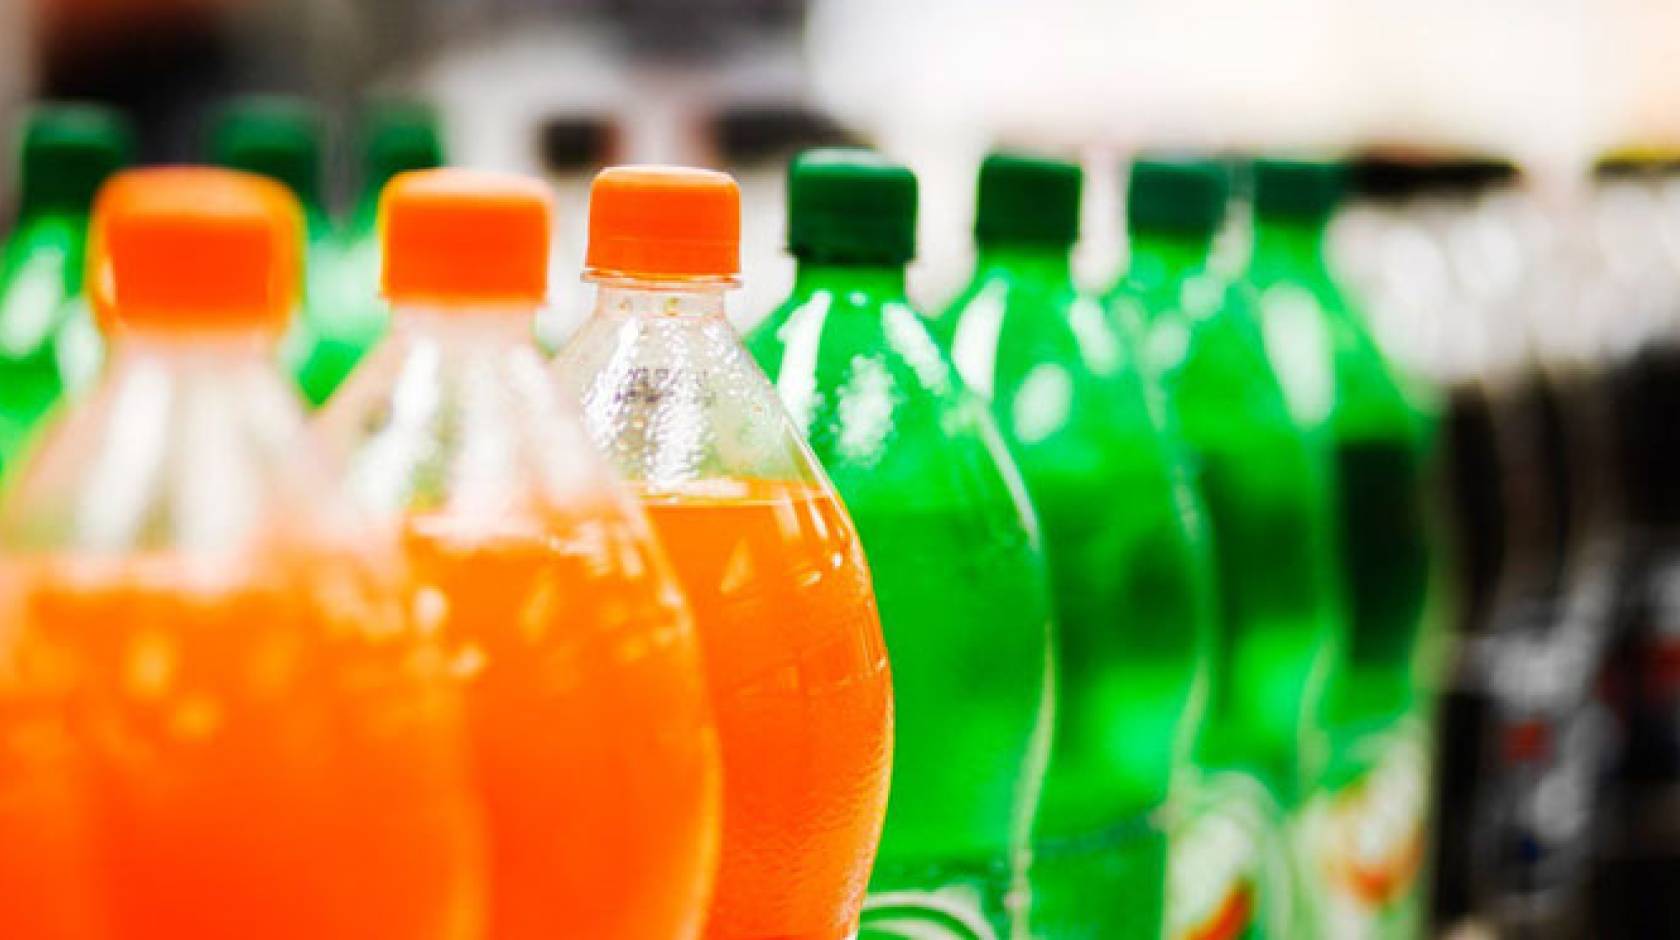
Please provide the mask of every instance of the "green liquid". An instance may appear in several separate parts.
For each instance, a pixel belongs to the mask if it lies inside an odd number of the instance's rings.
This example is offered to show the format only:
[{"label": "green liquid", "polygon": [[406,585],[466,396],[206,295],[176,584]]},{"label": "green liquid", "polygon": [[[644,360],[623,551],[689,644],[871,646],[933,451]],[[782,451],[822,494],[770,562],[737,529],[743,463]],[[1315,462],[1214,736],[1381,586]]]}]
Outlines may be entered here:
[{"label": "green liquid", "polygon": [[1285,813],[1295,810],[1322,760],[1323,709],[1343,630],[1334,554],[1338,536],[1330,488],[1331,458],[1317,440],[1296,428],[1279,383],[1271,372],[1256,324],[1238,289],[1218,285],[1200,270],[1198,252],[1172,242],[1159,246],[1139,240],[1134,266],[1155,265],[1116,293],[1116,312],[1133,319],[1159,378],[1207,508],[1220,600],[1220,627],[1205,731],[1198,747],[1197,765],[1207,770],[1238,770],[1258,777]]},{"label": "green liquid", "polygon": [[1165,884],[1169,853],[1168,837],[1156,820],[1139,816],[1128,824],[1074,838],[1036,843],[1031,877],[1033,937],[1100,940],[1160,938],[1165,914],[1166,890]]},{"label": "green liquid", "polygon": [[1058,727],[1038,832],[1050,836],[1068,836],[1109,827],[1150,812],[1164,802],[1175,763],[1187,750],[1186,713],[1202,674],[1203,634],[1197,627],[1205,613],[1199,558],[1172,500],[1170,481],[1162,475],[1138,471],[1070,487],[1045,483],[1032,489],[1044,528],[1059,626]]},{"label": "green liquid", "polygon": [[1160,819],[1175,772],[1187,757],[1201,714],[1198,702],[1206,675],[1213,602],[1200,510],[1177,456],[1149,402],[1134,353],[1103,319],[1099,305],[1077,294],[1064,246],[983,246],[979,273],[957,303],[934,324],[972,384],[991,390],[992,412],[1015,454],[1041,524],[1058,628],[1055,735],[1045,789],[1033,835],[1032,934],[1046,938],[1158,938],[1163,921],[1168,841]]},{"label": "green liquid", "polygon": [[1310,524],[1323,510],[1301,475],[1310,472],[1297,438],[1279,434],[1267,449],[1265,434],[1256,434],[1239,447],[1190,440],[1201,461],[1199,480],[1212,525],[1225,627],[1219,638],[1219,671],[1210,706],[1202,753],[1206,766],[1243,769],[1258,776],[1284,805],[1291,805],[1299,794],[1303,738],[1311,733],[1324,688],[1333,638],[1323,558],[1329,549],[1322,529]]},{"label": "green liquid", "polygon": [[794,296],[748,337],[749,348],[768,374],[847,505],[868,556],[893,670],[896,718],[892,794],[864,921],[864,936],[924,936],[926,931],[950,930],[952,918],[1010,937],[1026,911],[1020,880],[1051,738],[1054,677],[1050,600],[1043,562],[1017,475],[986,409],[957,381],[954,370],[903,297],[903,269],[803,268]]},{"label": "green liquid", "polygon": [[[1329,484],[1332,459],[1319,440],[1297,428],[1243,291],[1205,269],[1209,239],[1134,233],[1131,269],[1110,299],[1113,315],[1138,338],[1149,373],[1159,382],[1207,512],[1218,586],[1219,618],[1205,724],[1195,752],[1196,792],[1211,820],[1242,817],[1255,826],[1253,844],[1232,857],[1238,871],[1275,868],[1267,855],[1287,859],[1292,821],[1298,818],[1326,761],[1324,710],[1343,631],[1335,556],[1338,534]],[[1194,873],[1177,878],[1168,907],[1175,922],[1199,924],[1204,916],[1235,916],[1244,933],[1292,939],[1304,925],[1274,914],[1293,905],[1302,875],[1285,862],[1279,875],[1254,881],[1252,903],[1242,900],[1243,882],[1194,882]],[[1254,787],[1258,799],[1223,805],[1223,791],[1239,792]],[[1214,779],[1236,781],[1236,787],[1210,785]]]},{"label": "green liquid", "polygon": [[86,217],[64,214],[26,220],[5,248],[0,264],[0,475],[16,459],[33,434],[44,415],[58,402],[66,389],[59,361],[58,338],[80,298]]},{"label": "green liquid", "polygon": [[1385,723],[1406,713],[1413,704],[1412,662],[1424,616],[1431,558],[1423,508],[1424,468],[1420,451],[1410,440],[1349,438],[1337,442],[1336,451],[1341,513],[1341,544],[1351,618],[1344,677],[1337,718],[1352,723],[1370,721]]},{"label": "green liquid", "polygon": [[1388,856],[1414,830],[1421,845],[1426,783],[1420,778],[1382,773],[1405,726],[1423,717],[1413,667],[1428,599],[1432,553],[1425,511],[1425,467],[1435,423],[1401,386],[1367,328],[1331,272],[1323,254],[1328,214],[1258,216],[1250,278],[1259,292],[1267,350],[1286,388],[1317,391],[1311,396],[1296,395],[1296,415],[1304,432],[1325,440],[1335,465],[1337,576],[1347,609],[1345,643],[1325,712],[1329,749],[1312,812],[1302,825],[1305,835],[1324,825],[1340,832],[1340,838],[1321,838],[1304,850],[1305,911],[1321,933],[1353,918],[1374,922],[1417,907],[1421,880],[1410,863],[1382,874],[1383,898],[1373,898],[1331,874],[1352,864],[1338,856],[1383,845],[1389,850],[1359,864],[1379,870],[1398,864]]},{"label": "green liquid", "polygon": [[[1206,588],[1196,575],[1200,564],[1172,502],[1168,480],[1144,467],[1071,486],[1033,475],[1030,462],[1025,465],[1044,528],[1058,624],[1057,723],[1049,771],[1033,839],[1032,922],[1034,935],[1045,939],[1159,937],[1164,911],[1168,839],[1157,818],[1176,764],[1188,743],[1186,715],[1202,672],[1203,636],[1196,627],[1207,610],[1197,592]],[[1149,453],[1146,440],[1133,453]]]},{"label": "green liquid", "polygon": [[998,530],[989,520],[1009,517],[1011,503],[997,498],[989,506],[906,512],[865,497],[847,502],[869,558],[893,669],[896,717],[893,785],[871,892],[948,889],[951,883],[973,885],[986,918],[1007,933],[1006,894],[1021,827],[1022,789],[1036,783],[1021,771],[1041,761],[1046,720],[1043,695],[1049,661],[1048,616],[1036,551],[1021,530]]},{"label": "green liquid", "polygon": [[307,403],[313,408],[325,403],[355,368],[364,355],[382,340],[389,323],[389,309],[379,295],[380,255],[372,235],[342,242],[325,237],[312,244],[310,252],[310,282],[305,304],[281,352]]}]

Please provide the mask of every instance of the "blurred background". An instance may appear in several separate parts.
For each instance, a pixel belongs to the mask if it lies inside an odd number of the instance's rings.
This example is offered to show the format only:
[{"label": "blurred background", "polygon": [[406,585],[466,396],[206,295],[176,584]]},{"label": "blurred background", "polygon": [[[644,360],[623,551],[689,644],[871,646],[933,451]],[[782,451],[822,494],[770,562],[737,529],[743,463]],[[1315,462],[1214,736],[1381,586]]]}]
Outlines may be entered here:
[{"label": "blurred background", "polygon": [[[212,112],[231,95],[254,92],[300,94],[323,106],[329,122],[328,197],[336,205],[354,198],[356,114],[368,99],[398,97],[425,100],[439,109],[452,163],[549,173],[562,185],[564,218],[581,231],[583,185],[593,167],[612,161],[695,163],[728,167],[749,186],[750,290],[743,315],[780,296],[792,269],[778,255],[780,206],[751,190],[777,186],[786,154],[813,143],[854,140],[876,145],[915,168],[923,183],[922,292],[943,298],[964,275],[975,168],[988,148],[1005,143],[1077,154],[1093,168],[1084,262],[1092,280],[1106,278],[1120,259],[1116,159],[1140,147],[1349,152],[1374,146],[1475,152],[1514,159],[1550,188],[1567,189],[1605,151],[1680,139],[1680,5],[1652,0],[1415,0],[1399,4],[1364,0],[693,0],[6,0],[0,13],[0,107],[14,115],[28,99],[94,99],[118,105],[134,117],[146,161],[202,159]],[[561,250],[582,257],[575,239]]]},{"label": "blurred background", "polygon": [[[1129,154],[1162,148],[1225,155],[1296,154],[1347,160],[1351,196],[1334,229],[1335,260],[1387,351],[1441,416],[1444,440],[1438,491],[1452,590],[1429,658],[1438,693],[1432,925],[1441,935],[1680,937],[1680,500],[1670,495],[1680,477],[1680,2],[1618,0],[412,0],[0,0],[0,115],[11,153],[36,102],[87,101],[113,106],[131,121],[140,162],[205,161],[227,102],[251,94],[292,96],[318,109],[317,181],[324,227],[367,225],[368,186],[405,161],[402,126],[434,126],[438,139],[411,145],[454,163],[544,174],[560,193],[555,300],[544,338],[555,342],[578,317],[587,180],[606,162],[671,162],[730,170],[745,189],[746,285],[732,312],[744,328],[785,295],[793,267],[781,252],[785,161],[805,146],[851,142],[873,145],[915,168],[922,182],[921,246],[911,289],[929,304],[943,303],[969,274],[975,171],[986,151],[1004,145],[1077,158],[1089,171],[1079,269],[1091,286],[1105,285],[1124,264],[1122,176]],[[20,201],[17,160],[0,164],[0,218],[13,219]]]}]

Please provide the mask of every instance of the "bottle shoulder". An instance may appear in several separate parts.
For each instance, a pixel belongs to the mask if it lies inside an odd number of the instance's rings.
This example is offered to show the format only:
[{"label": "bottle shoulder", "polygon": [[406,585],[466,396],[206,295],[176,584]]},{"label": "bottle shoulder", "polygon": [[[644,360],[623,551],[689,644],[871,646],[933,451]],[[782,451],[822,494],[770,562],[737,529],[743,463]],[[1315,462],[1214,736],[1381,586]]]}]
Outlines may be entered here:
[{"label": "bottle shoulder", "polygon": [[550,366],[563,388],[580,404],[585,430],[617,476],[653,492],[707,480],[751,478],[821,485],[822,477],[777,395],[777,391],[723,315],[659,317],[598,310],[583,323]]},{"label": "bottle shoulder", "polygon": [[539,515],[617,502],[608,473],[593,454],[576,403],[561,387],[534,346],[522,338],[453,336],[399,329],[374,350],[321,412],[315,429],[351,497],[365,509],[383,516],[420,512],[488,516]]},{"label": "bottle shoulder", "polygon": [[795,382],[812,385],[813,390],[827,395],[872,384],[889,386],[892,394],[885,402],[893,408],[957,403],[969,397],[945,351],[935,338],[922,312],[906,299],[855,292],[824,290],[795,295],[782,305],[748,337],[748,345],[778,389]]},{"label": "bottle shoulder", "polygon": [[1135,441],[1155,434],[1147,404],[1147,383],[1133,338],[1113,319],[1099,298],[1071,289],[1001,291],[977,294],[954,315],[955,328],[949,348],[961,377],[991,403],[994,414],[1017,450],[1053,442],[1062,445],[1084,440],[1094,447],[1120,438]]},{"label": "bottle shoulder", "polygon": [[1019,473],[985,401],[967,386],[914,307],[901,300],[819,295],[802,297],[787,305],[778,321],[765,325],[772,337],[759,339],[774,348],[764,361],[791,416],[869,536],[867,517],[886,512],[921,511],[972,513],[979,517],[1006,519],[1023,530],[1032,528]]},{"label": "bottle shoulder", "polygon": [[1287,370],[1290,349],[1311,349],[1327,373],[1324,380],[1331,403],[1322,412],[1339,434],[1378,435],[1409,433],[1415,412],[1398,377],[1352,297],[1327,271],[1300,277],[1278,277],[1258,290],[1258,306],[1269,352]]},{"label": "bottle shoulder", "polygon": [[17,553],[173,551],[208,557],[236,553],[266,541],[320,542],[355,536],[357,518],[335,496],[327,463],[308,436],[297,394],[265,358],[231,364],[211,357],[185,364],[125,351],[113,358],[97,385],[60,421],[50,427],[16,474],[0,507],[0,544]]}]

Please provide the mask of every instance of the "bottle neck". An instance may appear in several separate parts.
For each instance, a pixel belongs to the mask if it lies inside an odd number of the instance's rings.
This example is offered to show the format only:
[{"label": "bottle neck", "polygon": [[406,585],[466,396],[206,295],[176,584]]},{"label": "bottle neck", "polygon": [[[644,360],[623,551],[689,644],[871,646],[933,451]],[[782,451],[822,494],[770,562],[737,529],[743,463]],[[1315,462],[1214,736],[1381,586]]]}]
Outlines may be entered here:
[{"label": "bottle neck", "polygon": [[445,350],[457,348],[468,343],[481,344],[515,345],[530,342],[536,309],[523,304],[493,305],[478,306],[402,303],[393,306],[393,321],[397,329],[410,335],[426,336],[442,340]]},{"label": "bottle neck", "polygon": [[125,326],[118,329],[118,339],[112,343],[112,359],[145,358],[175,363],[185,368],[195,369],[205,364],[215,364],[238,368],[253,364],[271,366],[278,337],[270,331],[254,328],[200,329],[193,330],[144,326]]},{"label": "bottle neck", "polygon": [[1127,270],[1129,278],[1157,280],[1176,276],[1205,267],[1211,255],[1215,233],[1136,229],[1131,232]]},{"label": "bottle neck", "polygon": [[808,293],[829,290],[835,291],[862,292],[889,299],[902,299],[906,294],[905,266],[900,263],[844,263],[800,259],[796,264],[795,293]]},{"label": "bottle neck", "polygon": [[591,277],[597,285],[595,315],[655,319],[722,320],[726,315],[726,296],[733,283],[722,279],[699,281],[662,281],[619,278]]},{"label": "bottle neck", "polygon": [[982,242],[978,246],[977,270],[981,276],[993,273],[1012,276],[1022,276],[1056,284],[1072,284],[1071,246],[1049,243],[1003,244]]},{"label": "bottle neck", "polygon": [[1251,264],[1256,267],[1286,266],[1299,270],[1318,270],[1324,267],[1323,244],[1328,226],[1328,220],[1280,219],[1262,218],[1256,218]]}]

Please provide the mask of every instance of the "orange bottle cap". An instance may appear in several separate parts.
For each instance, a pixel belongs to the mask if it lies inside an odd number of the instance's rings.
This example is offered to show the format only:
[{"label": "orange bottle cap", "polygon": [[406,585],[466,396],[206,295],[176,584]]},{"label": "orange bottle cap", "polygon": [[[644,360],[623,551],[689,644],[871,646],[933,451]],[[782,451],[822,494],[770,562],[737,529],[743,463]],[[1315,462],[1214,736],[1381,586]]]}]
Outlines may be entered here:
[{"label": "orange bottle cap", "polygon": [[381,196],[383,238],[383,293],[393,303],[486,304],[541,304],[547,293],[551,218],[550,190],[538,180],[518,175],[448,168],[405,172],[393,178]]},{"label": "orange bottle cap", "polygon": [[283,329],[299,297],[302,268],[303,219],[297,201],[284,186],[258,176],[225,169],[185,166],[124,171],[113,176],[97,196],[91,226],[87,292],[103,326],[182,329]]},{"label": "orange bottle cap", "polygon": [[740,194],[735,180],[726,173],[690,168],[662,166],[623,166],[607,168],[597,175],[592,185],[586,265],[592,275],[663,278],[731,278],[739,274]]}]

